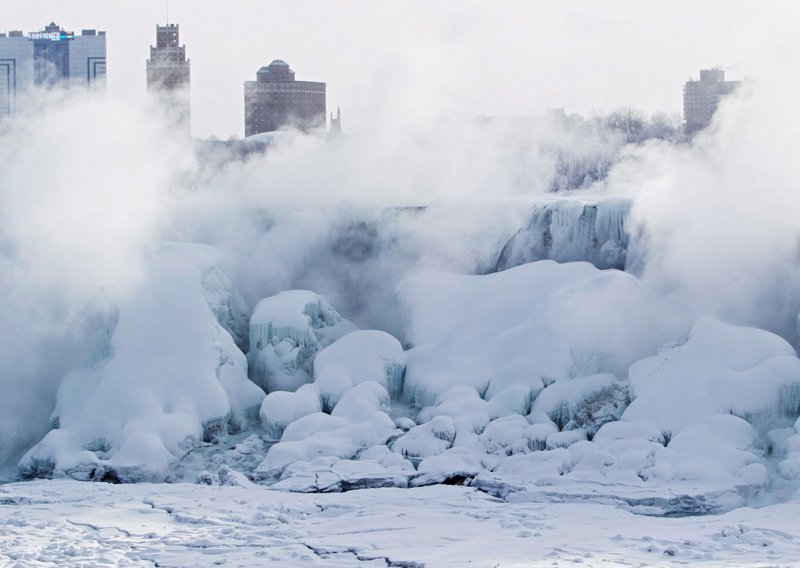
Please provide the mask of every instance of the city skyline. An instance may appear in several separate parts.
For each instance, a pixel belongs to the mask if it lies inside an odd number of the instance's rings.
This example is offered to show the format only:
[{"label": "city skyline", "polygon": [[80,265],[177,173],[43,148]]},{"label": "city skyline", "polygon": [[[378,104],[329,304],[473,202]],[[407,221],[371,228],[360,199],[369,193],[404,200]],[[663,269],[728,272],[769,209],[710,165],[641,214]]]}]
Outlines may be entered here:
[{"label": "city skyline", "polygon": [[[424,120],[443,115],[532,115],[557,106],[582,114],[629,105],[650,112],[681,113],[682,106],[681,86],[696,70],[721,65],[732,76],[757,78],[767,65],[780,65],[781,55],[796,7],[787,2],[773,2],[753,14],[744,7],[713,2],[695,6],[687,2],[641,6],[633,2],[612,2],[604,8],[573,2],[553,4],[510,2],[493,7],[470,2],[458,4],[458,18],[451,18],[455,2],[378,7],[351,2],[329,4],[238,1],[221,11],[209,2],[171,1],[169,21],[181,24],[182,40],[192,52],[192,130],[197,137],[243,135],[241,85],[266,61],[285,58],[305,75],[327,82],[329,108],[342,107],[348,114],[348,130],[357,131],[384,120]],[[141,61],[146,57],[154,25],[166,21],[166,5],[164,1],[119,2],[112,8],[96,0],[65,2],[45,0],[33,6],[16,0],[3,10],[7,29],[35,30],[54,20],[66,29],[96,28],[108,31],[108,93],[113,97],[140,98],[147,92]],[[259,16],[281,22],[267,33],[253,32]],[[702,27],[685,18],[690,9],[703,13]]]}]

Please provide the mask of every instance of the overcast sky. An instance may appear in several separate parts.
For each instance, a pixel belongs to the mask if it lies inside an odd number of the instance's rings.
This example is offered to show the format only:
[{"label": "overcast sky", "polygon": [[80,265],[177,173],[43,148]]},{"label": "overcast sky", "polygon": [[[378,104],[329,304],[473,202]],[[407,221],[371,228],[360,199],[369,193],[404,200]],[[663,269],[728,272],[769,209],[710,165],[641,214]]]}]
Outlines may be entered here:
[{"label": "overcast sky", "polygon": [[[299,79],[327,82],[329,111],[341,105],[345,129],[353,131],[371,125],[378,114],[390,114],[411,124],[441,115],[525,115],[556,107],[580,113],[631,105],[647,111],[681,112],[682,83],[702,67],[723,66],[731,78],[758,77],[761,70],[796,48],[796,27],[800,19],[800,1],[597,1],[349,0],[169,0],[169,21],[178,23],[191,63],[193,132],[198,136],[243,135],[243,81],[253,79],[258,68],[279,57],[289,62]],[[4,0],[0,27],[34,32],[53,19],[68,31],[92,28],[107,30],[108,86],[110,96],[142,97],[145,91],[145,60],[155,37],[155,25],[167,19],[167,0]]]}]

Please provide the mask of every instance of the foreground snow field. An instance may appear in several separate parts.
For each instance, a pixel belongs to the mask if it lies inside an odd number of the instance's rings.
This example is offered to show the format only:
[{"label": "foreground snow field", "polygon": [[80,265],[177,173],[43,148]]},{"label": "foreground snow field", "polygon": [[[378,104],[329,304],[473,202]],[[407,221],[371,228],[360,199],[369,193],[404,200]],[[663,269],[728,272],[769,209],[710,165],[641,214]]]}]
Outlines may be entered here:
[{"label": "foreground snow field", "polygon": [[437,486],[412,489],[370,489],[337,494],[303,494],[279,492],[260,487],[152,484],[118,485],[64,481],[39,481],[0,486],[0,564],[11,566],[394,566],[417,567],[472,566],[503,567],[581,565],[596,566],[659,566],[663,565],[742,566],[796,566],[800,557],[800,498],[757,509],[741,508],[723,515],[673,518],[641,517],[608,504],[586,501],[579,503],[506,503],[467,487]]}]

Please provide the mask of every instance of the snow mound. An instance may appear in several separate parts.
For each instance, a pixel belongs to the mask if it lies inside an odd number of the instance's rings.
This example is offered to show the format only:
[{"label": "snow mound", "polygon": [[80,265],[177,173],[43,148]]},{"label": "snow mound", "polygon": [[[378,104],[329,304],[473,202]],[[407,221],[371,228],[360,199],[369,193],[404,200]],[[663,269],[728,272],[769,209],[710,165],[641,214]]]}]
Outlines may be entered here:
[{"label": "snow mound", "polygon": [[525,418],[517,414],[510,415],[498,418],[489,423],[478,438],[487,453],[503,455],[511,455],[519,453],[525,453],[531,450],[529,438],[526,436],[531,426]]},{"label": "snow mound", "polygon": [[438,416],[429,422],[412,428],[393,444],[392,450],[407,458],[417,459],[440,454],[452,447],[456,434],[456,429],[452,420],[445,416]]},{"label": "snow mound", "polygon": [[[402,432],[387,414],[390,410],[390,388],[398,397],[402,391],[402,382],[405,369],[405,355],[399,341],[387,333],[376,331],[353,331],[317,353],[313,361],[314,383],[301,386],[296,392],[272,392],[265,398],[261,408],[261,419],[269,437],[281,440],[271,448],[253,475],[256,479],[280,482],[283,489],[305,490],[325,463],[346,467],[338,460],[353,460],[363,450],[384,444]],[[339,472],[332,478],[326,477],[323,486],[330,487],[349,483],[355,478]],[[396,481],[395,471],[389,478]],[[406,463],[401,456],[396,457]]]},{"label": "snow mound", "polygon": [[333,430],[318,432],[302,440],[288,441],[281,441],[270,448],[263,462],[253,473],[254,478],[258,480],[278,479],[290,465],[300,462],[308,462],[321,457],[345,459],[354,459],[361,450],[384,444],[398,432],[393,422],[384,412],[375,412],[361,422],[353,423]]},{"label": "snow mound", "polygon": [[762,485],[768,482],[767,468],[762,461],[765,449],[756,428],[737,416],[722,414],[711,417],[706,423],[696,423],[686,427],[673,437],[667,447],[668,452],[662,452],[655,461],[653,468],[666,468],[670,469],[669,478],[677,480],[725,483],[732,485]]},{"label": "snow mound", "polygon": [[[224,312],[232,315],[225,323],[235,322],[235,296],[216,268],[216,250],[201,245],[165,244],[149,261],[143,281],[117,309],[117,322],[110,334],[108,354],[91,369],[76,370],[65,377],[59,389],[53,423],[56,427],[18,462],[22,474],[30,476],[67,476],[79,479],[117,478],[124,481],[160,480],[176,457],[199,443],[244,428],[260,404],[264,393],[248,380],[246,358],[215,316]],[[213,282],[212,291],[203,287]],[[230,298],[222,293],[228,288]]]},{"label": "snow mound", "polygon": [[262,424],[268,436],[276,440],[280,440],[287,426],[301,418],[321,411],[321,404],[318,390],[312,385],[303,385],[296,392],[282,391],[272,392],[265,397],[260,408],[260,415]]},{"label": "snow mound", "polygon": [[252,379],[268,392],[277,391],[294,391],[302,385],[311,382],[314,358],[318,351],[356,329],[354,325],[340,316],[324,298],[312,292],[303,290],[290,290],[262,300],[257,304],[250,319],[249,338],[250,349],[248,357]]},{"label": "snow mound", "polygon": [[329,414],[321,412],[316,412],[302,417],[290,423],[284,430],[280,440],[285,442],[290,441],[298,441],[303,440],[321,432],[336,430],[348,425],[348,421],[339,417],[334,417]]},{"label": "snow mound", "polygon": [[372,381],[368,381],[359,384],[347,390],[330,413],[334,417],[340,417],[351,423],[362,421],[367,417],[376,412],[388,412],[390,407],[390,401],[388,393],[382,385]]},{"label": "snow mound", "polygon": [[552,382],[605,372],[623,376],[632,363],[655,352],[660,346],[685,332],[687,325],[635,277],[615,270],[602,271],[585,262],[558,264],[552,261],[541,261],[516,267],[501,273],[475,276],[435,273],[423,273],[408,277],[398,286],[398,294],[408,307],[410,314],[406,335],[415,347],[407,353],[406,389],[417,407],[434,405],[441,394],[456,386],[470,386],[489,399],[508,387],[524,387],[535,393]]},{"label": "snow mound", "polygon": [[418,415],[418,422],[425,423],[438,416],[449,417],[455,425],[457,433],[464,435],[470,432],[476,434],[481,432],[491,420],[490,414],[495,414],[496,408],[490,409],[489,403],[485,401],[475,389],[470,387],[453,387],[437,398],[436,405],[423,408]]},{"label": "snow mound", "polygon": [[675,433],[693,423],[707,421],[715,414],[732,413],[750,420],[760,412],[768,415],[797,414],[796,397],[800,389],[800,361],[791,345],[776,335],[760,329],[729,325],[705,316],[696,322],[686,343],[662,350],[658,355],[640,361],[631,366],[629,374],[632,402],[623,415],[625,420],[646,420],[654,423],[661,429]]},{"label": "snow mound", "polygon": [[399,341],[388,333],[374,330],[360,330],[346,335],[321,351],[315,356],[313,368],[314,380],[320,391],[324,406],[329,409],[337,405],[344,393],[356,385],[370,381],[378,384],[388,391],[392,398],[397,399],[402,393],[406,362],[405,354]]},{"label": "snow mound", "polygon": [[428,457],[419,464],[416,477],[411,480],[411,485],[418,486],[442,483],[446,482],[456,484],[476,476],[484,468],[475,453],[463,448],[452,448],[440,454]]}]

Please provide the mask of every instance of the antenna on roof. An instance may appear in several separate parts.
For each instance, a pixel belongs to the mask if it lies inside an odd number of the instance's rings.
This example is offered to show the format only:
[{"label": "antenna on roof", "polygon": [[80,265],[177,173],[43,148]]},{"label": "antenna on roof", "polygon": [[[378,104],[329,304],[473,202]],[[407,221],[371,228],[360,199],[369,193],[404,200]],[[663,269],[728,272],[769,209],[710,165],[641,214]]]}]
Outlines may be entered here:
[{"label": "antenna on roof", "polygon": [[169,25],[169,0],[166,0],[166,24]]}]

